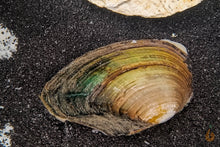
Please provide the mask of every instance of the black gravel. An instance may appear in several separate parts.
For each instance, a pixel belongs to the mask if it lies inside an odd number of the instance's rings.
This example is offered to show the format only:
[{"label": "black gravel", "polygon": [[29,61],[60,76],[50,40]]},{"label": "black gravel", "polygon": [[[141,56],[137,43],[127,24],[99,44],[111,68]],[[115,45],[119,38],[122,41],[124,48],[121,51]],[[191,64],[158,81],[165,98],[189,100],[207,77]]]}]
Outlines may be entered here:
[{"label": "black gravel", "polygon": [[[220,4],[219,0],[204,0],[202,3],[195,7],[167,18],[155,19],[149,19],[138,17],[129,17],[114,13],[105,9],[99,8],[85,0],[53,0],[49,1],[37,0],[28,0],[25,2],[21,0],[0,0],[0,22],[12,30],[19,40],[18,51],[8,60],[0,60],[0,105],[5,107],[0,112],[0,130],[8,122],[14,126],[14,131],[11,135],[12,141],[12,146],[21,147],[52,146],[62,146],[66,147],[79,146],[220,146],[220,141],[219,137],[220,129],[220,107],[219,103],[220,93]],[[90,50],[115,42],[131,39],[145,39],[143,38],[170,39],[182,43],[188,48],[190,61],[193,77],[194,96],[190,104],[180,113],[167,122],[144,131],[139,134],[131,136],[109,137],[99,133],[93,133],[92,129],[76,124],[67,122],[63,123],[51,116],[40,101],[39,96],[45,83],[63,67],[76,58]],[[215,134],[215,139],[211,142],[206,141],[205,135],[211,125],[212,127],[211,131]],[[172,33],[176,33],[178,36],[174,38],[170,37]]]}]

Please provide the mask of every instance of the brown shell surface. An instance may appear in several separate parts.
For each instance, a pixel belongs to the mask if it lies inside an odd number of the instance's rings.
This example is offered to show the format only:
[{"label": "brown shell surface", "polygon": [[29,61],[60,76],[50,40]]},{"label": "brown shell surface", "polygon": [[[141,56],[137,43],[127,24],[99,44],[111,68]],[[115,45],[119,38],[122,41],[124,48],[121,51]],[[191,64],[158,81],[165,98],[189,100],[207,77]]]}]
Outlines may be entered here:
[{"label": "brown shell surface", "polygon": [[42,92],[40,97],[43,103],[50,113],[60,120],[73,122],[99,130],[108,135],[114,136],[135,134],[150,127],[169,120],[175,114],[182,110],[185,105],[189,102],[192,94],[191,83],[192,76],[185,61],[187,55],[186,51],[178,45],[169,41],[163,40],[155,40],[132,40],[115,43],[105,46],[89,52],[71,62],[71,63],[59,71],[51,80],[47,82]]}]

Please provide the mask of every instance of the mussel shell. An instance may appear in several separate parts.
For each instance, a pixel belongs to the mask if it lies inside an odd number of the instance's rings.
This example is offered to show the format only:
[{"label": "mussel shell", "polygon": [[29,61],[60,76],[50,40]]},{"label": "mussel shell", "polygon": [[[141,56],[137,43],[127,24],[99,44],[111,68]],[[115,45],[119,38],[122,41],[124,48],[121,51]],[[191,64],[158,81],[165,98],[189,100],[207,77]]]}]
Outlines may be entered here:
[{"label": "mussel shell", "polygon": [[116,43],[105,46],[89,52],[76,59],[57,73],[45,86],[41,94],[41,100],[50,113],[60,120],[73,122],[97,129],[108,135],[129,135],[137,133],[152,126],[166,121],[182,109],[189,101],[192,94],[191,83],[192,76],[185,61],[187,54],[186,49],[180,44],[165,40],[130,40]]},{"label": "mussel shell", "polygon": [[114,12],[130,16],[141,16],[147,18],[157,18],[170,16],[178,12],[181,12],[194,6],[200,3],[202,0],[154,0],[87,0],[89,1],[97,6],[106,8]]}]

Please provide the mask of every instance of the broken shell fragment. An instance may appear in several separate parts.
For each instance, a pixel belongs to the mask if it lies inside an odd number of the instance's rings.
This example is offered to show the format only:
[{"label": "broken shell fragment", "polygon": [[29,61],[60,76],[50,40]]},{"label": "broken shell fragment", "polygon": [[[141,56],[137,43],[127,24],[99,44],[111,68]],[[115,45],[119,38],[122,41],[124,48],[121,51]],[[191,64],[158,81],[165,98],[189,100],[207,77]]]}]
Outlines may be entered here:
[{"label": "broken shell fragment", "polygon": [[137,15],[135,16],[140,16],[148,18],[153,18],[166,17],[185,10],[194,6],[200,3],[203,0],[162,0],[164,1],[158,0],[88,0],[92,3],[100,7],[104,7],[115,12],[126,15],[130,16]]},{"label": "broken shell fragment", "polygon": [[57,73],[45,86],[40,97],[43,103],[50,113],[60,120],[74,122],[80,124],[99,130],[108,135],[129,135],[137,133],[150,127],[166,121],[178,112],[182,110],[185,105],[189,102],[192,92],[191,83],[192,76],[185,61],[187,54],[186,49],[181,44],[167,40],[134,40],[132,41],[124,41],[108,45],[89,52],[76,59]]}]

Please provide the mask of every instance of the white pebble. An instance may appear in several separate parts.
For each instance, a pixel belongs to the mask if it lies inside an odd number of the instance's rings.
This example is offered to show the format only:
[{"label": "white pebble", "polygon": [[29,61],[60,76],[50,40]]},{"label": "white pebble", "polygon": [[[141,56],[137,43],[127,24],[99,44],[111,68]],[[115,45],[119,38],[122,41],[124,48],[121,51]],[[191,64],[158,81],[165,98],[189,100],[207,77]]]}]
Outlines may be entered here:
[{"label": "white pebble", "polygon": [[4,25],[0,23],[0,60],[5,59],[9,59],[12,55],[12,53],[17,51],[17,49],[18,39],[16,37],[13,33],[13,32],[8,29],[9,28],[2,26]]},{"label": "white pebble", "polygon": [[175,33],[172,33],[171,37],[175,38],[175,37],[179,36]]},{"label": "white pebble", "polygon": [[146,141],[144,141],[145,144],[150,145],[150,143]]},{"label": "white pebble", "polygon": [[3,147],[10,147],[11,145],[11,141],[10,134],[12,130],[13,132],[14,127],[10,125],[12,124],[9,123],[5,124],[5,125],[3,130],[0,129],[0,145],[3,145]]},{"label": "white pebble", "polygon": [[95,134],[99,133],[99,130],[94,129],[93,128],[92,133],[97,133]]},{"label": "white pebble", "polygon": [[15,88],[15,90],[21,90],[22,88],[23,87],[19,87]]}]

